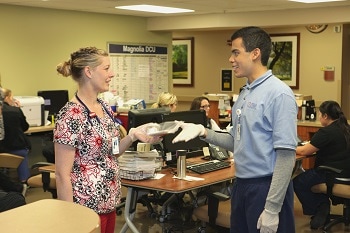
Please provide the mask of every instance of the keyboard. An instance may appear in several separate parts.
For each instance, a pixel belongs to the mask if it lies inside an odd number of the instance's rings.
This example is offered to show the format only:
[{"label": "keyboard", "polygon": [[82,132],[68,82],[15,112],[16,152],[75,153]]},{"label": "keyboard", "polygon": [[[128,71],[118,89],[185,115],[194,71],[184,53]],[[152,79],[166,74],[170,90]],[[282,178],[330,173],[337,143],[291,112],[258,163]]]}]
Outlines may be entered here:
[{"label": "keyboard", "polygon": [[231,165],[232,164],[228,161],[211,160],[211,161],[201,163],[192,165],[188,165],[187,168],[188,169],[192,171],[197,173],[202,174],[230,167]]}]

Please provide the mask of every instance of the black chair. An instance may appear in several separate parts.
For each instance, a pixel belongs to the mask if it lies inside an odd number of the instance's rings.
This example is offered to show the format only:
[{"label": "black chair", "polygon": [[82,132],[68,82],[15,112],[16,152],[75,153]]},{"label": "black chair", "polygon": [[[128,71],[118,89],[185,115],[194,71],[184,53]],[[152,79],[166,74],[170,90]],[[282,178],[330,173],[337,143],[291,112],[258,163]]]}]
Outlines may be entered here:
[{"label": "black chair", "polygon": [[39,171],[39,168],[45,166],[54,165],[51,163],[44,162],[40,162],[35,164],[32,166],[32,173],[34,173],[27,181],[28,185],[31,187],[39,188],[43,188],[44,192],[48,191],[49,192],[51,193],[53,198],[57,200],[56,180],[55,173],[51,172],[41,171]]},{"label": "black chair", "polygon": [[350,176],[346,174],[344,170],[337,169],[332,167],[325,166],[321,166],[317,168],[320,171],[325,172],[326,176],[326,183],[315,185],[311,188],[312,192],[318,193],[322,193],[328,195],[333,205],[337,205],[342,204],[343,206],[343,214],[339,215],[329,214],[329,220],[323,228],[324,232],[328,232],[329,229],[334,225],[340,223],[344,223],[347,227],[350,222]]},{"label": "black chair", "polygon": [[20,164],[23,160],[24,158],[20,156],[8,153],[0,153],[0,168],[10,168],[17,169]]},{"label": "black chair", "polygon": [[198,207],[193,210],[193,215],[194,219],[197,219],[201,221],[201,225],[196,232],[200,233],[205,233],[206,229],[206,223],[218,230],[218,232],[229,232],[230,227],[231,205],[231,200],[229,196],[222,193],[218,192],[205,191],[204,193],[207,197],[207,203],[204,205]]}]

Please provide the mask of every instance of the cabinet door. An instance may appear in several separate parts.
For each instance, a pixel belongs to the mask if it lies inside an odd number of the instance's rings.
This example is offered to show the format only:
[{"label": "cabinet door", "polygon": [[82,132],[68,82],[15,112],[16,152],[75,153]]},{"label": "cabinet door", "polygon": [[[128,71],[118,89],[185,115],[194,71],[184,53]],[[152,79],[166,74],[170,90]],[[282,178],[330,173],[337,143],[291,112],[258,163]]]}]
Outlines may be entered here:
[{"label": "cabinet door", "polygon": [[219,124],[219,112],[220,114],[218,107],[218,101],[209,100],[211,101],[209,101],[210,105],[210,109],[208,117],[214,120],[215,120],[216,123]]},{"label": "cabinet door", "polygon": [[[319,127],[307,126],[297,126],[297,132],[299,136],[302,140],[309,141],[313,135],[313,134],[319,130]],[[304,159],[302,163],[304,165],[302,165],[304,169],[310,169],[314,167],[315,159],[315,157],[311,157],[311,158]]]}]

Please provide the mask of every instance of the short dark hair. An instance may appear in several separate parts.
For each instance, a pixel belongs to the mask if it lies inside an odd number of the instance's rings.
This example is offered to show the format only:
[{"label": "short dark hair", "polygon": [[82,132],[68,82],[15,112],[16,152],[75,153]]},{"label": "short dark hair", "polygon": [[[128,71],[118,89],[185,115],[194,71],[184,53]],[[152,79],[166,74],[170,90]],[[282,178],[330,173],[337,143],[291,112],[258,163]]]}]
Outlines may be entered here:
[{"label": "short dark hair", "polygon": [[272,46],[271,39],[268,33],[267,33],[262,29],[258,27],[251,26],[249,27],[245,27],[238,30],[233,33],[231,37],[231,41],[232,41],[238,38],[242,38],[243,45],[248,53],[249,52],[253,51],[255,48],[259,48],[261,52],[261,61],[262,65],[267,66],[268,60],[270,56]]}]

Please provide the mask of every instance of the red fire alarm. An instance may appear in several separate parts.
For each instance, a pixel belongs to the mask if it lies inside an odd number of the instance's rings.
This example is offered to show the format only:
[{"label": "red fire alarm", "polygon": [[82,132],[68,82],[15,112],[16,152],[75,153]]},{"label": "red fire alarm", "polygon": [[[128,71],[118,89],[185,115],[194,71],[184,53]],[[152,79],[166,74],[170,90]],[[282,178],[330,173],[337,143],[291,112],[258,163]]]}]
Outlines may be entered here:
[{"label": "red fire alarm", "polygon": [[320,69],[324,72],[324,80],[327,81],[334,81],[334,76],[335,68],[331,66],[325,66]]}]

